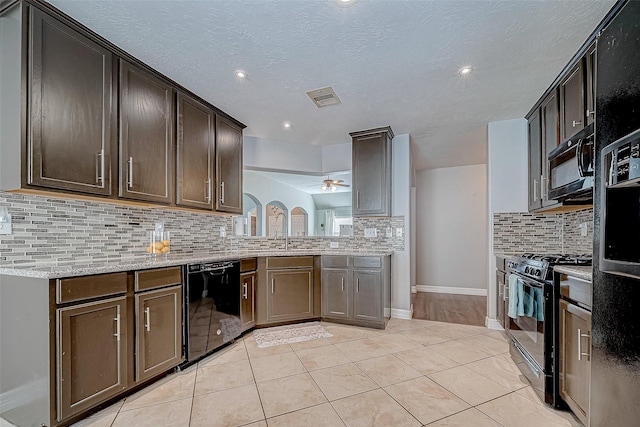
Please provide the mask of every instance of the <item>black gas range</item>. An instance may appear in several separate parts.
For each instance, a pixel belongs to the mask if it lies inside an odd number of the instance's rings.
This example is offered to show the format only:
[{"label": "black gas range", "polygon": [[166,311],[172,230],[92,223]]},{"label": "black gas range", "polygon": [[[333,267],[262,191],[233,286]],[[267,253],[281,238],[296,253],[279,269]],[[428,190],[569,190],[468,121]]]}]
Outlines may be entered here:
[{"label": "black gas range", "polygon": [[541,254],[525,253],[521,255],[510,257],[507,262],[508,270],[508,286],[505,290],[509,318],[507,323],[510,342],[510,354],[543,402],[557,407],[561,405],[558,390],[558,358],[556,351],[558,344],[558,330],[557,326],[559,291],[554,285],[553,276],[553,267],[560,265],[588,266],[592,263],[592,255],[558,254]]}]

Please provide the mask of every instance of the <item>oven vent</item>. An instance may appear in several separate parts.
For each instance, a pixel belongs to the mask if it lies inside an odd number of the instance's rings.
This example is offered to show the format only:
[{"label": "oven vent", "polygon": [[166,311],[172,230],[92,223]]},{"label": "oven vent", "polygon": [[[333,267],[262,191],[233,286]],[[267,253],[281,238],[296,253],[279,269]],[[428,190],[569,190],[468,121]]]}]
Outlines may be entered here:
[{"label": "oven vent", "polygon": [[334,91],[331,87],[325,87],[323,88],[317,89],[306,92],[306,93],[316,105],[319,108],[342,103]]}]

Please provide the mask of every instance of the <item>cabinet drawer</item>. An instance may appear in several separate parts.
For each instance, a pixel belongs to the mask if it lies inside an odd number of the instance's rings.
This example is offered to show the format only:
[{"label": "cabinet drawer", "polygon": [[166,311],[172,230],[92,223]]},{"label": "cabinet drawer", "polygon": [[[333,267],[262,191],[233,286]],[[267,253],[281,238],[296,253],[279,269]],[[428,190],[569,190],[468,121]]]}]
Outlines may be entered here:
[{"label": "cabinet drawer", "polygon": [[58,279],[56,282],[56,303],[60,304],[100,297],[108,296],[126,292],[127,288],[127,276],[125,272],[87,276],[64,279]]},{"label": "cabinet drawer", "polygon": [[348,256],[338,255],[322,255],[322,268],[348,268],[349,264],[348,260]]},{"label": "cabinet drawer", "polygon": [[381,268],[382,264],[381,257],[354,257],[354,268]]},{"label": "cabinet drawer", "polygon": [[267,269],[286,268],[298,268],[313,267],[313,256],[285,256],[281,257],[267,257]]},{"label": "cabinet drawer", "polygon": [[240,263],[240,271],[243,272],[252,271],[256,270],[257,266],[257,258],[248,258],[246,259],[242,259]]},{"label": "cabinet drawer", "polygon": [[181,274],[181,267],[171,267],[166,268],[138,271],[135,272],[135,291],[157,288],[165,286],[181,284],[182,283]]}]

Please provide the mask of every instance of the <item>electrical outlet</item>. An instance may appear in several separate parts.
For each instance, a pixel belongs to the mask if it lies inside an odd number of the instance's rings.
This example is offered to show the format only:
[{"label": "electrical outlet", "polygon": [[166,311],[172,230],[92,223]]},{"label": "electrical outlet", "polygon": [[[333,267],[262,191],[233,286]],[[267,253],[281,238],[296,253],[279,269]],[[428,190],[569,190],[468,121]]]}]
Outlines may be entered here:
[{"label": "electrical outlet", "polygon": [[221,237],[226,237],[226,228],[224,226],[220,226],[219,229],[220,238]]},{"label": "electrical outlet", "polygon": [[396,228],[396,237],[401,238],[403,235],[403,228]]},{"label": "electrical outlet", "polygon": [[387,227],[386,230],[386,237],[388,238],[392,238],[393,236],[392,232],[392,228],[391,227]]},{"label": "electrical outlet", "polygon": [[330,247],[331,249],[335,249],[339,248],[339,243],[337,242],[330,242]]},{"label": "electrical outlet", "polygon": [[586,222],[584,222],[580,224],[579,225],[581,236],[587,236],[588,228],[588,223]]},{"label": "electrical outlet", "polygon": [[365,228],[364,231],[364,237],[367,238],[373,238],[377,237],[377,228]]}]

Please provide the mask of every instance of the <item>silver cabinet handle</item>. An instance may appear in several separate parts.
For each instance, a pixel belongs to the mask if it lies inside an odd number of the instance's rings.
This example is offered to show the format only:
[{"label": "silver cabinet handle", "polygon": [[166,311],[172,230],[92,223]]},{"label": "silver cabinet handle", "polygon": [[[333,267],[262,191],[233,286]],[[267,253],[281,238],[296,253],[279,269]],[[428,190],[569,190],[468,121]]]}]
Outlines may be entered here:
[{"label": "silver cabinet handle", "polygon": [[145,317],[145,322],[144,326],[146,331],[149,332],[150,330],[150,308],[148,307],[144,309]]},{"label": "silver cabinet handle", "polygon": [[499,285],[499,296],[502,296],[504,293],[504,284],[502,283],[497,284]]},{"label": "silver cabinet handle", "polygon": [[251,276],[251,280],[252,286],[253,287],[255,286],[254,283],[255,276]]},{"label": "silver cabinet handle", "polygon": [[211,181],[212,180],[209,179],[205,180],[205,201],[208,203],[212,202],[211,201]]},{"label": "silver cabinet handle", "polygon": [[588,109],[586,111],[586,115],[587,117],[591,116],[595,116],[595,111],[592,111]]},{"label": "silver cabinet handle", "polygon": [[223,182],[221,182],[221,195],[220,200],[221,204],[224,204],[225,202],[225,183]]},{"label": "silver cabinet handle", "polygon": [[344,292],[344,277],[342,277],[341,280],[341,284],[342,292]]},{"label": "silver cabinet handle", "polygon": [[102,149],[97,153],[96,162],[96,182],[102,186],[103,188],[104,186],[104,176],[105,168],[104,153],[104,149]]},{"label": "silver cabinet handle", "polygon": [[120,328],[120,314],[119,314],[113,319],[116,323],[116,332],[114,335],[117,339],[118,343],[120,341],[120,337],[121,333]]},{"label": "silver cabinet handle", "polygon": [[586,353],[582,351],[582,338],[586,338],[584,337],[590,338],[590,334],[583,334],[580,328],[579,327],[577,331],[578,335],[578,361],[582,361],[582,357],[586,357],[589,358],[591,353],[587,352]]},{"label": "silver cabinet handle", "polygon": [[273,278],[272,277],[271,284],[271,292],[273,295],[274,291],[274,283],[275,279]]},{"label": "silver cabinet handle", "polygon": [[537,193],[538,185],[538,181],[539,180],[535,179],[533,181],[533,200],[535,203],[538,199]]},{"label": "silver cabinet handle", "polygon": [[245,300],[248,299],[248,289],[246,281],[243,285],[243,297]]},{"label": "silver cabinet handle", "polygon": [[545,175],[541,175],[541,200],[548,200],[548,192],[547,187],[545,182],[547,179],[543,176]]},{"label": "silver cabinet handle", "polygon": [[572,121],[572,126],[574,127],[578,126],[582,124],[582,121],[574,121],[576,120]]},{"label": "silver cabinet handle", "polygon": [[128,162],[128,179],[127,184],[129,188],[132,188],[133,186],[133,157],[129,157]]}]

